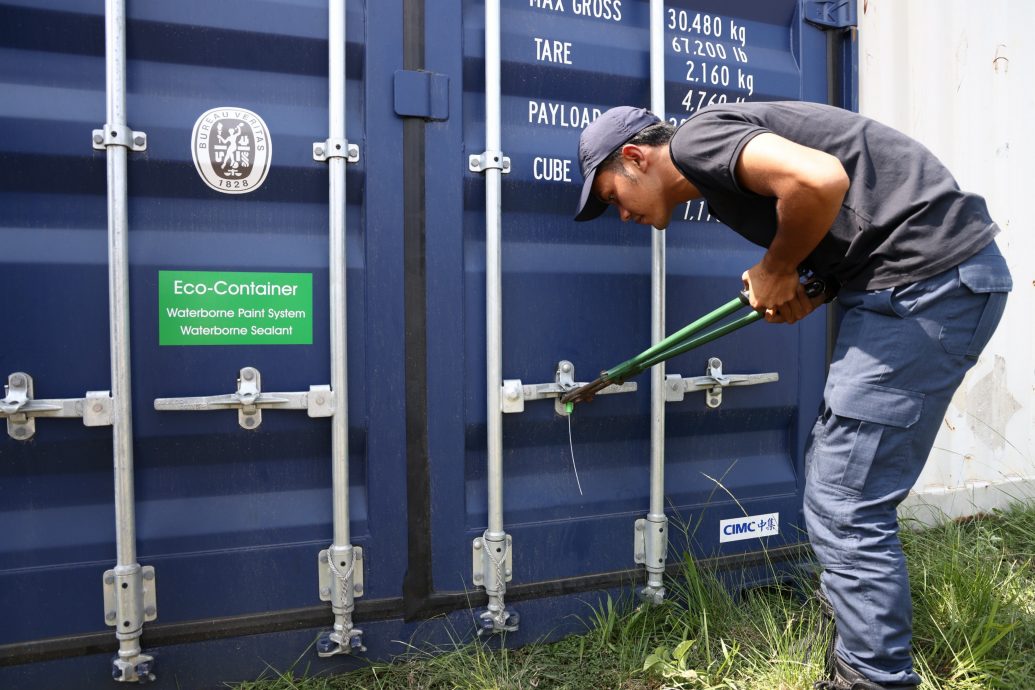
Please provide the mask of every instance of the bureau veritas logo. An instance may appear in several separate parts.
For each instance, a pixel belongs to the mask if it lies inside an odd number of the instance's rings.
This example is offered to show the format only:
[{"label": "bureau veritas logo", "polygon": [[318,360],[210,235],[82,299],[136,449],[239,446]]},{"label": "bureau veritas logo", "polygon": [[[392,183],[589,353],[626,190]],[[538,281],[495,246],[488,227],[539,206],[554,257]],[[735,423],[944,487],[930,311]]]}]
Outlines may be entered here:
[{"label": "bureau veritas logo", "polygon": [[207,111],[198,118],[192,133],[192,154],[197,171],[207,185],[221,192],[231,194],[241,194],[253,191],[262,185],[268,172],[271,159],[271,139],[265,122],[255,113],[243,108],[233,107],[220,107]]}]

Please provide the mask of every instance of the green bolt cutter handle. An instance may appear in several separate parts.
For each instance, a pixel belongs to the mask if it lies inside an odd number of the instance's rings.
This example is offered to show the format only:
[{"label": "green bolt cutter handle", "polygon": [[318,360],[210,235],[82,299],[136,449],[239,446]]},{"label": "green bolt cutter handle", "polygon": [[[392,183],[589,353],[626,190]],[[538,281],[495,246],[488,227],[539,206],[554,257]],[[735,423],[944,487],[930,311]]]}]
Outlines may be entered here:
[{"label": "green bolt cutter handle", "polygon": [[[749,313],[703,334],[697,335],[699,331],[707,328],[750,305],[748,294],[745,289],[735,298],[698,319],[632,358],[604,372],[595,380],[571,391],[561,397],[561,402],[565,404],[592,400],[596,393],[609,385],[622,383],[626,380],[657,364],[728,334],[762,318],[762,312],[753,310]],[[821,279],[815,279],[804,285],[807,297],[817,297],[826,291],[826,284]]]}]

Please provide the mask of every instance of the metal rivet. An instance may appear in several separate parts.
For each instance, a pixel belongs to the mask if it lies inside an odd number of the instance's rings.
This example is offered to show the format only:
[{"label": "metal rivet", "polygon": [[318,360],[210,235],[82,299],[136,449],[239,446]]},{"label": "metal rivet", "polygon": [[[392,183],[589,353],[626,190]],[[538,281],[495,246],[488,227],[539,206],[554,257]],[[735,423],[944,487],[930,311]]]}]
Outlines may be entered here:
[{"label": "metal rivet", "polygon": [[316,398],[316,404],[321,405],[325,404],[325,400],[322,396]]},{"label": "metal rivet", "polygon": [[520,395],[516,388],[509,388],[507,391],[507,398],[510,400],[517,400]]},{"label": "metal rivet", "polygon": [[572,368],[570,363],[565,362],[565,363],[561,365],[561,371],[566,373],[571,371]]},{"label": "metal rivet", "polygon": [[98,144],[102,144],[103,142],[103,137],[100,133],[93,135],[93,139],[94,143]]},{"label": "metal rivet", "polygon": [[324,588],[320,589],[320,595],[324,597],[328,597],[332,594],[330,588]]},{"label": "metal rivet", "polygon": [[319,561],[322,563],[327,563],[328,561],[328,557],[326,553],[321,553],[319,556]]},{"label": "metal rivet", "polygon": [[245,420],[245,425],[251,427],[249,426],[254,426],[256,420],[252,417],[246,417]]},{"label": "metal rivet", "polygon": [[92,408],[95,413],[101,413],[103,409],[103,405],[99,404],[101,403],[95,403]]},{"label": "metal rivet", "polygon": [[17,375],[11,378],[11,384],[17,387],[25,386],[26,382],[25,378],[21,375]]},{"label": "metal rivet", "polygon": [[106,620],[110,621],[114,621],[116,617],[116,612],[114,611],[108,611],[105,616]]},{"label": "metal rivet", "polygon": [[643,553],[636,553],[635,558],[635,560],[640,561],[641,561],[645,558],[645,554]]},{"label": "metal rivet", "polygon": [[483,578],[484,577],[480,574],[475,574],[474,579],[475,582],[480,582]]},{"label": "metal rivet", "polygon": [[712,405],[718,405],[719,403],[719,399],[717,398],[712,398],[711,397],[710,402]]},{"label": "metal rivet", "polygon": [[475,540],[474,545],[474,549],[477,550],[481,550],[482,548],[482,543],[480,539],[479,540]]},{"label": "metal rivet", "polygon": [[637,523],[639,524],[636,524],[635,528],[637,531],[641,531],[644,529],[644,525],[641,523]]},{"label": "metal rivet", "polygon": [[142,146],[145,144],[145,140],[143,136],[138,136],[134,138],[134,144],[137,146]]},{"label": "metal rivet", "polygon": [[243,373],[243,378],[248,381],[253,380],[254,376],[254,371],[250,369],[246,369]]},{"label": "metal rivet", "polygon": [[112,576],[106,576],[104,579],[104,584],[109,585],[115,584],[114,583],[114,577]]},{"label": "metal rivet", "polygon": [[357,550],[358,551],[354,551],[354,560],[361,560],[362,558],[362,552]]},{"label": "metal rivet", "polygon": [[25,429],[21,427],[17,427],[14,431],[14,435],[17,437],[24,437],[27,433],[26,429]]},{"label": "metal rivet", "polygon": [[505,576],[507,577],[511,577],[512,575],[512,571],[509,569],[508,568],[505,572]]},{"label": "metal rivet", "polygon": [[155,575],[153,571],[146,571],[142,574],[144,579],[149,581],[154,579]]},{"label": "metal rivet", "polygon": [[715,368],[717,368],[721,366],[721,362],[722,361],[717,358],[711,358],[709,361],[709,366]]},{"label": "metal rivet", "polygon": [[315,155],[319,156],[323,156],[325,152],[323,147],[321,146],[317,146],[314,150]]},{"label": "metal rivet", "polygon": [[145,608],[145,615],[148,616],[154,616],[156,613],[156,608],[153,606],[149,606]]},{"label": "metal rivet", "polygon": [[362,594],[363,590],[363,585],[360,583],[356,583],[353,588],[355,593],[358,594]]}]

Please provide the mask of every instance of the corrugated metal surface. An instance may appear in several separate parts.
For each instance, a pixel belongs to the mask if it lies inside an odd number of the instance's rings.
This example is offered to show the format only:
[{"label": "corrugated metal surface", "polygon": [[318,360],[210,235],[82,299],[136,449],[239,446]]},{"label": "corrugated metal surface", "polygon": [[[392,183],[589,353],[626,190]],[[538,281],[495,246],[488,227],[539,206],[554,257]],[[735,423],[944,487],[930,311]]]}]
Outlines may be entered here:
[{"label": "corrugated metal surface", "polygon": [[[131,306],[139,562],[158,571],[158,626],[182,623],[207,633],[247,615],[274,612],[281,630],[292,629],[292,609],[319,613],[316,553],[330,543],[329,424],[299,412],[266,412],[258,432],[239,429],[236,413],[156,413],[154,398],[231,393],[243,365],[261,369],[264,390],[302,391],[327,381],[327,171],[312,159],[312,143],[327,138],[326,4],[323,0],[206,2],[128,2],[128,121],[149,135],[148,153],[129,155]],[[448,120],[427,123],[424,170],[403,155],[403,120],[393,112],[393,74],[403,66],[403,16],[399,3],[348,1],[348,138],[363,150],[360,164],[348,167],[348,363],[353,543],[364,547],[365,586],[360,619],[373,655],[388,656],[421,625],[400,620],[435,597],[462,608],[471,578],[471,541],[486,525],[483,181],[467,169],[467,155],[484,150],[483,5],[478,2],[427,3],[425,67],[450,79]],[[503,375],[530,383],[551,382],[559,359],[572,360],[582,381],[643,349],[649,342],[650,233],[610,220],[579,226],[570,221],[579,183],[575,151],[580,130],[598,109],[649,102],[647,2],[627,0],[580,2],[503,2],[503,148],[514,164],[503,184]],[[90,148],[90,132],[104,120],[103,3],[43,0],[0,4],[0,271],[8,288],[0,372],[29,371],[39,397],[73,397],[108,387],[105,155]],[[695,556],[759,552],[758,539],[719,543],[720,519],[779,512],[781,531],[766,547],[804,543],[800,513],[803,446],[822,390],[825,318],[818,315],[794,327],[758,325],[670,362],[668,372],[701,376],[710,356],[722,357],[725,373],[779,372],[779,383],[727,391],[721,409],[709,410],[699,392],[668,408],[667,489],[673,518],[688,526]],[[542,401],[504,419],[504,524],[514,536],[514,582],[523,589],[521,643],[562,628],[559,616],[585,608],[573,598],[544,600],[562,581],[632,570],[635,520],[648,510],[649,397],[644,375],[639,394],[600,399],[578,409],[570,430],[585,495],[579,495],[572,472],[567,422]],[[84,428],[79,421],[41,420],[32,443],[0,438],[0,602],[0,647],[59,636],[82,654],[81,635],[104,634],[101,576],[114,560],[111,429]],[[828,99],[827,38],[801,21],[798,0],[743,3],[685,0],[666,8],[667,116],[675,122],[710,100]],[[311,272],[314,292],[313,345],[159,346],[158,272],[164,270]],[[691,203],[668,231],[668,331],[734,297],[741,272],[762,254]],[[210,189],[194,171],[189,135],[199,114],[223,105],[247,107],[265,119],[273,144],[272,168],[261,190],[231,197]],[[315,630],[190,644],[190,634],[167,626],[159,684],[198,688],[290,665],[314,638]],[[412,297],[403,264],[408,251],[425,252],[428,387],[406,379],[404,298]],[[105,681],[108,659],[96,656],[0,669],[0,686],[44,687],[53,678],[88,688]],[[424,236],[408,244],[401,194],[407,176],[425,177]],[[426,451],[407,417],[409,404],[426,403]],[[408,511],[425,487],[430,501],[428,525]]]},{"label": "corrugated metal surface", "polygon": [[[503,184],[503,376],[529,383],[551,382],[559,359],[573,361],[578,379],[587,380],[649,345],[650,236],[640,227],[623,226],[613,214],[590,225],[571,222],[579,179],[575,154],[583,118],[618,104],[649,105],[648,3],[621,2],[621,18],[574,14],[572,3],[524,2],[503,4],[503,150],[514,162]],[[466,155],[483,151],[482,4],[466,1],[460,14],[443,13],[433,20],[443,41],[429,42],[429,69],[460,74],[453,41],[464,45],[461,85],[452,111],[464,116],[429,128],[428,264],[456,268],[437,276],[429,292],[429,328],[431,409],[454,412],[437,418],[429,436],[434,490],[446,496],[461,482],[466,488],[463,501],[433,505],[436,588],[461,590],[470,573],[456,564],[469,558],[471,540],[485,525],[484,260],[483,185],[476,174],[453,179],[438,172],[463,167]],[[702,376],[709,356],[719,356],[730,373],[780,372],[780,382],[728,392],[721,410],[708,410],[699,392],[667,408],[666,493],[674,513],[693,530],[697,554],[728,553],[759,548],[756,540],[719,545],[719,519],[780,511],[783,530],[769,545],[804,541],[800,510],[802,448],[822,391],[823,317],[789,328],[758,326],[669,362],[667,372]],[[548,402],[527,403],[523,415],[504,415],[505,514],[508,533],[514,533],[514,584],[567,577],[586,569],[608,571],[627,567],[633,550],[633,521],[647,511],[649,483],[649,377],[643,374],[637,395],[603,397],[578,408],[571,422],[575,458],[585,495],[579,495],[571,464],[567,423]],[[687,91],[725,98],[826,100],[826,41],[822,32],[807,26],[803,42],[795,1],[745,4],[734,19],[722,2],[670,3],[666,18],[667,115],[676,122],[699,104]],[[762,252],[713,221],[677,221],[667,230],[669,332],[736,295],[742,273]],[[571,42],[571,64],[554,63],[537,55],[535,38]],[[536,158],[568,161],[570,183],[537,179]],[[697,78],[706,63],[728,69],[728,83],[703,86]],[[742,26],[747,62],[738,62],[733,52]],[[708,43],[723,45],[726,61],[707,58]],[[739,85],[738,71],[754,78],[753,93]],[[701,204],[695,201],[686,211],[696,219]]]},{"label": "corrugated metal surface", "polygon": [[[304,391],[329,379],[327,308],[327,171],[312,159],[312,142],[327,139],[327,10],[324,2],[128,3],[128,122],[149,135],[149,151],[129,156],[130,271],[138,545],[142,562],[157,567],[160,620],[165,623],[306,606],[316,603],[315,557],[330,541],[329,422],[300,413],[267,411],[260,429],[244,433],[234,412],[184,413],[155,412],[156,397],[231,394],[241,366],[258,367],[266,390]],[[0,372],[30,372],[39,398],[80,397],[88,390],[109,389],[105,155],[90,148],[91,130],[104,123],[104,4],[69,1],[2,6],[0,16],[2,150],[0,157],[2,275],[14,289],[5,302],[5,343],[0,352]],[[72,420],[42,420],[31,443],[1,440],[0,608],[8,613],[0,644],[105,629],[100,603],[101,576],[114,560],[111,431]],[[391,191],[402,180],[399,154],[365,156],[348,175],[349,404],[353,525],[358,545],[375,533],[384,545],[368,569],[369,597],[396,596],[402,585],[405,522],[396,519],[405,488],[395,481],[405,452],[393,421],[402,416],[401,312],[399,208]],[[311,272],[314,286],[313,345],[159,347],[157,277],[160,270]],[[208,188],[196,173],[191,155],[191,130],[201,113],[223,105],[255,110],[270,127],[273,164],[263,188],[246,195],[223,195]],[[368,59],[382,72],[400,64],[399,51],[382,43],[366,51],[367,21],[384,21],[376,30],[392,45],[401,20],[348,3],[348,137],[376,150],[393,151],[402,126],[392,114],[390,83],[363,79]]]},{"label": "corrugated metal surface", "polygon": [[1029,117],[1035,110],[1035,55],[1029,33],[1035,22],[1035,4],[997,0],[977,4],[963,0],[859,0],[860,34],[860,111],[920,139],[948,165],[963,188],[982,194],[1003,231],[997,240],[1012,269],[1015,286],[1001,325],[976,366],[968,374],[949,409],[928,463],[907,505],[925,519],[972,514],[1035,495],[1035,333],[1031,316],[1035,311],[1035,243],[1032,238],[1035,212],[1030,202],[1031,163],[1035,148]]}]

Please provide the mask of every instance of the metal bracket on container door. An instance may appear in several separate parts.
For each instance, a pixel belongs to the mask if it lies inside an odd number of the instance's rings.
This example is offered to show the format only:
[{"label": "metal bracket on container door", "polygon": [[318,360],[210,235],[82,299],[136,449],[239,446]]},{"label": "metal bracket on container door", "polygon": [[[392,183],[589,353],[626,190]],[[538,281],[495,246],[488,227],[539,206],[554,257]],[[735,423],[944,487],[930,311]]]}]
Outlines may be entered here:
[{"label": "metal bracket on container door", "polygon": [[486,172],[491,169],[500,169],[504,175],[511,172],[511,162],[510,158],[503,155],[502,151],[486,151],[481,154],[473,154],[469,156],[469,169],[473,172]]},{"label": "metal bracket on container door", "polygon": [[[648,572],[662,574],[665,570],[665,561],[668,544],[667,532],[668,520],[663,516],[650,516],[635,520],[634,547],[634,563],[645,565]],[[641,597],[654,604],[661,604],[666,596],[664,587],[656,588],[649,585],[640,591]]]},{"label": "metal bracket on container door", "polygon": [[665,396],[666,402],[677,402],[683,400],[687,392],[702,390],[706,392],[706,405],[711,408],[718,408],[722,402],[723,389],[727,387],[753,385],[775,382],[779,380],[779,375],[775,372],[756,374],[723,374],[721,359],[712,357],[708,362],[707,375],[702,377],[684,378],[679,375],[666,375]]},{"label": "metal bracket on container door", "polygon": [[[524,413],[524,402],[528,401],[554,398],[556,413],[563,416],[569,415],[564,405],[560,403],[560,397],[569,391],[582,386],[586,382],[575,382],[574,377],[574,365],[569,361],[563,360],[558,363],[553,383],[523,385],[519,379],[504,380],[502,388],[501,405],[503,413]],[[605,395],[634,392],[637,390],[637,384],[633,382],[613,384],[599,391],[596,395]]]},{"label": "metal bracket on container door", "polygon": [[104,124],[102,129],[92,130],[92,144],[95,150],[105,150],[110,146],[124,146],[135,152],[142,152],[147,150],[147,134],[139,131],[134,131],[123,125],[116,125]]},{"label": "metal bracket on container door", "polygon": [[353,596],[357,598],[362,597],[364,590],[364,582],[362,562],[363,554],[362,548],[358,546],[352,546],[352,565],[341,564],[337,567],[329,557],[330,550],[326,549],[319,552],[319,592],[321,601],[332,601],[333,583],[337,580],[344,582],[352,581]]},{"label": "metal bracket on container door", "polygon": [[277,392],[263,393],[261,389],[261,374],[255,367],[243,367],[237,380],[237,392],[225,395],[173,398],[159,398],[154,401],[154,408],[159,411],[202,411],[232,409],[238,409],[240,427],[250,430],[258,428],[262,422],[261,409],[289,410],[306,410],[309,417],[333,417],[335,406],[335,395],[328,385],[313,385],[308,392]]},{"label": "metal bracket on container door", "polygon": [[84,398],[64,399],[47,399],[35,400],[34,395],[34,383],[31,376],[23,372],[16,372],[9,375],[7,383],[4,388],[4,398],[0,400],[0,418],[6,418],[8,435],[15,440],[28,440],[35,435],[35,418],[40,417],[69,418],[82,418],[84,426],[112,426],[112,401],[109,391],[88,391]]},{"label": "metal bracket on container door", "polygon": [[360,151],[358,145],[349,143],[346,139],[338,139],[330,138],[325,141],[313,143],[313,157],[315,161],[325,162],[332,158],[338,157],[343,158],[349,163],[357,163],[360,159]]},{"label": "metal bracket on container door", "polygon": [[[506,534],[504,542],[505,546],[497,544],[495,549],[496,553],[492,553],[493,549],[490,543],[490,548],[486,548],[486,541],[484,537],[474,538],[472,545],[472,568],[474,585],[488,589],[496,592],[498,584],[492,581],[502,574],[503,582],[511,582],[513,566],[512,559],[512,535]],[[499,572],[502,565],[502,573]]]},{"label": "metal bracket on container door", "polygon": [[121,572],[117,569],[105,571],[103,579],[103,595],[106,624],[123,633],[139,630],[143,623],[157,620],[157,603],[155,570],[153,566],[132,566]]}]

